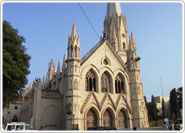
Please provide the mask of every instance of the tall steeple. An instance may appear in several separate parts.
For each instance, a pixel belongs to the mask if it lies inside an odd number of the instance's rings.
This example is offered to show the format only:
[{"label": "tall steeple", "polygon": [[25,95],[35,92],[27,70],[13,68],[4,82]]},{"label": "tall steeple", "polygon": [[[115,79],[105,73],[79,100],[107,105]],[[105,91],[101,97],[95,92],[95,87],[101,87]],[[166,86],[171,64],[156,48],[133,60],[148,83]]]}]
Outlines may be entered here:
[{"label": "tall steeple", "polygon": [[107,17],[111,17],[116,15],[116,13],[119,17],[122,13],[122,12],[121,8],[120,3],[108,3],[107,6]]},{"label": "tall steeple", "polygon": [[77,33],[75,24],[73,24],[72,29],[71,35],[74,37],[77,36]]},{"label": "tall steeple", "polygon": [[81,78],[80,73],[80,67],[81,63],[80,56],[80,43],[79,38],[77,35],[75,23],[74,25],[73,23],[71,35],[69,36],[68,43],[68,57],[66,61],[65,57],[64,55],[63,64],[63,72],[65,68],[65,63],[67,63],[66,75],[67,81],[65,79],[65,84],[67,83],[67,87],[65,91],[67,91],[65,96],[66,104],[66,110],[68,115],[66,117],[65,125],[67,128],[67,130],[71,130],[73,129],[73,125],[77,124],[78,126],[78,120],[80,120],[80,118],[81,114],[77,111],[80,110],[80,97],[81,99],[80,90],[80,82]]},{"label": "tall steeple", "polygon": [[81,59],[80,58],[80,45],[79,36],[78,38],[75,24],[73,24],[72,29],[71,35],[69,36],[68,41],[68,59],[75,58]]},{"label": "tall steeple", "polygon": [[107,39],[106,39],[109,43],[122,59],[125,63],[127,60],[127,54],[126,52],[128,48],[128,41],[129,41],[127,28],[126,19],[122,14],[122,11],[120,3],[108,3],[107,6],[107,14],[105,18],[104,25],[104,31],[106,31]]}]

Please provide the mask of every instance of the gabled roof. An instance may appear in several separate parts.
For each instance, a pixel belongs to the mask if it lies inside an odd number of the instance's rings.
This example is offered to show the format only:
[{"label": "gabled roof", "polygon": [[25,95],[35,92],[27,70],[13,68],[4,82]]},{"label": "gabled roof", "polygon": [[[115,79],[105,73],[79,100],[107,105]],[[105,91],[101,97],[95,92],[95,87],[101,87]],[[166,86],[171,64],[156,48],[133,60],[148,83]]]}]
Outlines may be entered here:
[{"label": "gabled roof", "polygon": [[105,43],[109,48],[118,60],[123,67],[124,69],[125,65],[121,58],[117,53],[108,42],[109,41],[104,41],[101,39],[94,47],[90,49],[90,51],[85,54],[81,59],[81,65],[90,57],[92,56],[90,55],[94,55],[93,54],[99,47]]},{"label": "gabled roof", "polygon": [[103,41],[101,39],[94,47],[89,50],[90,51],[86,53],[81,59],[81,64],[82,64],[95,52],[103,43]]}]

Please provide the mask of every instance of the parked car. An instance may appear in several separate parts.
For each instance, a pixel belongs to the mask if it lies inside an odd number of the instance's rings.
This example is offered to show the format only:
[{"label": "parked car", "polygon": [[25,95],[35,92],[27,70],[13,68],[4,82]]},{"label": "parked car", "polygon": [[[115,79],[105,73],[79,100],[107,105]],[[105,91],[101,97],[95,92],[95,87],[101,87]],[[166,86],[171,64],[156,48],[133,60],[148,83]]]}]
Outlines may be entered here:
[{"label": "parked car", "polygon": [[7,123],[5,130],[6,131],[18,131],[21,130],[19,131],[23,130],[21,131],[28,130],[33,130],[33,129],[30,124],[26,124],[25,122],[10,122],[12,123]]},{"label": "parked car", "polygon": [[114,127],[90,127],[86,130],[118,130]]}]

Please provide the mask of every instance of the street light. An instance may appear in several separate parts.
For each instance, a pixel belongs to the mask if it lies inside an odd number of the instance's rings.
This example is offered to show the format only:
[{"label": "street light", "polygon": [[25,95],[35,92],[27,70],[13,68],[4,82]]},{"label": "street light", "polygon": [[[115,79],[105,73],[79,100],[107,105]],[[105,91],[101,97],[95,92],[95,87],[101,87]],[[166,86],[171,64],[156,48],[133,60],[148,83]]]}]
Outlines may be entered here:
[{"label": "street light", "polygon": [[[127,113],[127,124],[128,128],[127,126],[128,130],[130,128],[130,124],[129,119],[130,121],[129,115],[128,108],[129,110],[128,105],[127,93],[127,89],[125,87],[126,99],[126,103],[127,111],[126,109]],[[134,63],[134,62],[138,62],[141,58],[139,56],[133,60],[133,58],[131,58],[131,61],[133,61],[128,64],[127,62],[125,63],[126,65],[124,69],[124,70],[128,69],[128,65],[130,65]]]}]

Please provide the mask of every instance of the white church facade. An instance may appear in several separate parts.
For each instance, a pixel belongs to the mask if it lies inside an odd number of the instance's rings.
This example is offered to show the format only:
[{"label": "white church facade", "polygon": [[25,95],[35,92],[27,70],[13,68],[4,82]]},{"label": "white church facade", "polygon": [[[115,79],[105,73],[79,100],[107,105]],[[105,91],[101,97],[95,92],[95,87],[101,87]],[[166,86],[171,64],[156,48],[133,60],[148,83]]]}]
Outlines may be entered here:
[{"label": "white church facade", "polygon": [[51,60],[46,78],[35,80],[25,91],[22,103],[21,121],[30,122],[34,129],[38,129],[43,125],[45,130],[70,130],[74,129],[79,130],[85,130],[89,127],[101,126],[121,128],[144,127],[148,127],[148,114],[144,99],[144,94],[142,81],[141,77],[139,59],[136,52],[136,45],[134,39],[133,34],[129,35],[125,16],[122,13],[120,3],[107,3],[107,14],[104,23],[104,34],[97,44],[80,59],[80,40],[75,25],[72,26],[72,32],[68,39],[67,57],[64,56],[62,66],[61,66],[59,62],[56,70],[53,60]]}]

